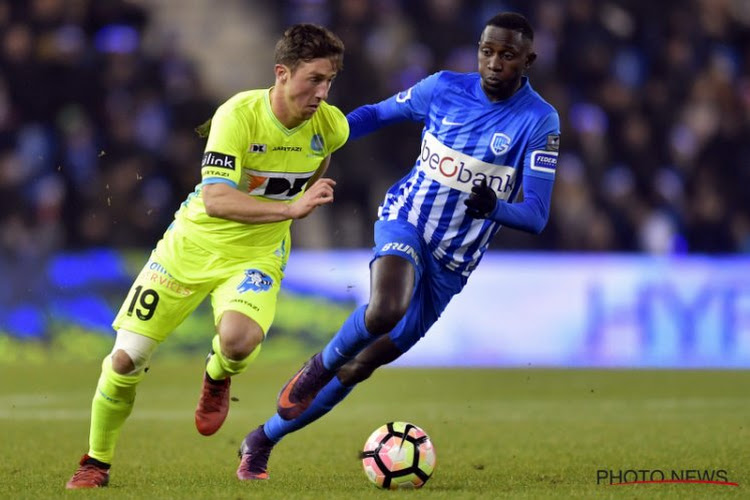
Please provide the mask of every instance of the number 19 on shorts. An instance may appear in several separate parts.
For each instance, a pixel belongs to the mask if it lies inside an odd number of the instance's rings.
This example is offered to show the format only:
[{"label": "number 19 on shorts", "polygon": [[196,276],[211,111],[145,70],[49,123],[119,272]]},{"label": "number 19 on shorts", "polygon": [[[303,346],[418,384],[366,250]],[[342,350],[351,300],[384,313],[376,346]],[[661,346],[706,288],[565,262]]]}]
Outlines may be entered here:
[{"label": "number 19 on shorts", "polygon": [[143,286],[139,285],[134,288],[134,293],[128,308],[127,313],[128,316],[132,316],[134,312],[139,319],[146,322],[152,318],[154,314],[159,301],[159,296],[157,292],[152,289],[143,289]]}]

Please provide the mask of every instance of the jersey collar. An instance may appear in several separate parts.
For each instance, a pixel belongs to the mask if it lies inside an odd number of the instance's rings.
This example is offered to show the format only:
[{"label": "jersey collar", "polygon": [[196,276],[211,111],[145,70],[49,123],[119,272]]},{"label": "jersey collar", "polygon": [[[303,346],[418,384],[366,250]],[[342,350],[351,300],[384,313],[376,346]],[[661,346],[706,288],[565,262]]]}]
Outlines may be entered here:
[{"label": "jersey collar", "polygon": [[289,129],[278,120],[271,107],[270,98],[270,92],[273,87],[269,87],[271,88],[267,89],[264,101],[265,105],[264,108],[265,108],[271,120],[281,132],[288,136],[294,133],[306,124],[310,120],[305,120],[297,126],[291,129]]},{"label": "jersey collar", "polygon": [[531,87],[527,76],[522,76],[521,85],[517,91],[507,99],[499,101],[490,101],[489,99],[482,89],[481,84],[481,76],[476,72],[477,78],[475,87],[475,91],[479,98],[483,100],[484,103],[491,105],[499,104],[506,105],[511,104],[530,92]]}]

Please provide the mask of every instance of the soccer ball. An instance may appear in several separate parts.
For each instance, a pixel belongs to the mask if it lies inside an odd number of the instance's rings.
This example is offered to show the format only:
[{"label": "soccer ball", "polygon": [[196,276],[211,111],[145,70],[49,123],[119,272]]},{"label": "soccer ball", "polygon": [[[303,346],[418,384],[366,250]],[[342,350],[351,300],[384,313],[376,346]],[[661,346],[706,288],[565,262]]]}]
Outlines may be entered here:
[{"label": "soccer ball", "polygon": [[382,426],[373,432],[366,441],[361,457],[365,473],[370,481],[380,488],[387,489],[410,488],[421,488],[432,475],[436,464],[436,454],[432,443],[428,435],[420,428],[410,423],[404,422],[391,422]]}]

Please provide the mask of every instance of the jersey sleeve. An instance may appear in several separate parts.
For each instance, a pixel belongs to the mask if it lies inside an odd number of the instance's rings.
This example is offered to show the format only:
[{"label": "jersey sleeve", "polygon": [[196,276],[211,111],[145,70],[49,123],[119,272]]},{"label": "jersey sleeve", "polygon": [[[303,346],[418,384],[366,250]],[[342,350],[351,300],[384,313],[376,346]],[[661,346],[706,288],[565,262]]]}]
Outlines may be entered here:
[{"label": "jersey sleeve", "polygon": [[355,139],[373,132],[385,126],[405,120],[423,121],[428,113],[430,104],[441,74],[440,72],[429,76],[408,89],[376,104],[360,106],[346,116],[350,129],[349,139]]},{"label": "jersey sleeve", "polygon": [[212,118],[211,126],[201,165],[202,184],[225,183],[235,187],[240,183],[242,158],[246,148],[245,125],[238,113],[220,107]]},{"label": "jersey sleeve", "polygon": [[553,111],[546,116],[536,128],[524,156],[524,166],[523,173],[524,177],[528,176],[551,180],[553,180],[555,175],[557,163],[560,141],[560,127],[558,114]]},{"label": "jersey sleeve", "polygon": [[410,88],[395,95],[377,104],[376,107],[377,118],[382,121],[386,121],[398,118],[408,119],[414,121],[423,121],[428,113],[433,94],[437,86],[442,71],[431,75],[420,81]]},{"label": "jersey sleeve", "polygon": [[329,155],[342,147],[346,142],[349,137],[350,131],[349,123],[341,111],[332,105],[331,110],[331,133],[329,138],[326,142],[327,145],[326,154]]},{"label": "jersey sleeve", "polygon": [[506,226],[537,234],[541,232],[546,225],[549,217],[552,191],[557,163],[560,137],[559,116],[553,111],[540,121],[533,134],[524,156],[523,179],[524,200],[519,203],[509,203],[498,201],[489,218]]}]

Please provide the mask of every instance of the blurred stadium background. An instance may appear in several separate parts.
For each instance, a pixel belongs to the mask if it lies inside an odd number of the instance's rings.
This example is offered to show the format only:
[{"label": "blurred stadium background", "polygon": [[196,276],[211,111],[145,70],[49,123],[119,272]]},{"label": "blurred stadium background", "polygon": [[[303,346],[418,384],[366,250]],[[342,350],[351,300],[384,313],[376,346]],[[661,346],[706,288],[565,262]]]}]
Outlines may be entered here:
[{"label": "blurred stadium background", "polygon": [[[750,2],[743,0],[535,0],[386,0],[186,1],[175,0],[0,0],[0,275],[0,362],[55,359],[98,360],[112,346],[109,324],[132,279],[182,201],[200,179],[199,165],[203,144],[193,131],[223,100],[241,90],[272,85],[273,44],[287,24],[312,21],[332,28],[346,43],[345,68],[335,82],[329,101],[347,112],[364,103],[381,100],[437,70],[476,71],[476,41],[486,20],[500,10],[524,12],[535,27],[538,59],[530,74],[534,87],[561,112],[562,146],[549,226],[540,237],[504,229],[494,241],[490,255],[427,339],[403,360],[403,364],[509,366],[750,367],[750,62]],[[264,356],[283,358],[309,355],[331,336],[355,304],[367,300],[367,260],[376,208],[387,186],[408,171],[417,152],[419,125],[399,125],[350,144],[334,156],[330,173],[338,182],[335,203],[294,226],[294,248],[277,318]],[[204,306],[165,345],[160,355],[204,354],[211,334],[210,312]]]}]

